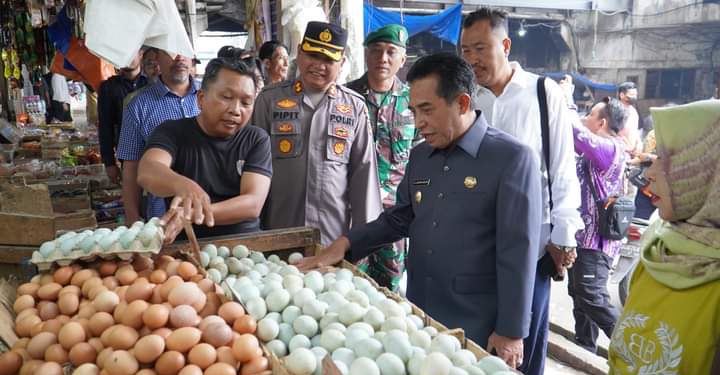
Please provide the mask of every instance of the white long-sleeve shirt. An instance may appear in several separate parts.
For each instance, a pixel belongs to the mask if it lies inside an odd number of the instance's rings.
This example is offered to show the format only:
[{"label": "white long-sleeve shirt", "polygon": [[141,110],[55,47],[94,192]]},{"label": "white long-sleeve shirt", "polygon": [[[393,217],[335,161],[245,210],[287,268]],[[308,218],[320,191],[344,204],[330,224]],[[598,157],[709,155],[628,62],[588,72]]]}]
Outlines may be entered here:
[{"label": "white long-sleeve shirt", "polygon": [[69,91],[69,87],[66,78],[60,74],[54,73],[52,76],[51,82],[53,91],[53,95],[52,100],[64,103],[71,104],[71,97]]},{"label": "white long-sleeve shirt", "polygon": [[[539,104],[537,94],[537,75],[524,71],[518,63],[510,62],[513,72],[512,79],[506,86],[500,96],[496,97],[493,92],[481,86],[475,100],[475,107],[481,110],[490,125],[508,133],[533,149],[541,167],[543,198],[543,224],[552,224],[553,228],[548,241],[556,245],[576,247],[576,231],[585,228],[579,212],[581,201],[581,192],[576,170],[571,114],[561,88],[551,79],[545,79],[548,109],[550,146],[550,173],[552,180],[553,209],[550,213],[547,169],[542,149],[542,135]],[[547,235],[543,240],[548,240]]]}]

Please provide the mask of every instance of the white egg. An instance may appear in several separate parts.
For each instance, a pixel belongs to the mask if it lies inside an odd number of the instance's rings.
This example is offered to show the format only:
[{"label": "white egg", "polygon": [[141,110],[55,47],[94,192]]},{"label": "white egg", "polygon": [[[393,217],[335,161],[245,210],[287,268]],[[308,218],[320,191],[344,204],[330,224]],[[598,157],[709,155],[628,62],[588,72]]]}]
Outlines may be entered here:
[{"label": "white egg", "polygon": [[204,252],[200,252],[200,257],[201,263],[204,268],[206,268],[210,265],[209,264],[210,259],[208,253]]},{"label": "white egg", "polygon": [[268,350],[275,354],[278,358],[281,358],[287,355],[287,345],[282,341],[278,339],[276,339],[271,341],[266,344]]},{"label": "white egg", "polygon": [[462,368],[466,371],[468,375],[488,375],[486,372],[478,367],[471,365],[469,365]]},{"label": "white egg", "polygon": [[316,300],[316,295],[312,290],[308,288],[303,288],[294,294],[292,299],[294,305],[302,309],[307,302],[311,300]]},{"label": "white egg", "polygon": [[356,289],[361,290],[363,290],[367,288],[372,288],[372,286],[370,282],[366,279],[358,276],[354,276],[352,279],[353,284],[355,285]]},{"label": "white egg", "polygon": [[229,273],[234,274],[240,274],[244,273],[245,270],[242,263],[241,264],[240,260],[234,257],[227,257],[229,258],[225,259],[225,264],[227,265]]},{"label": "white egg", "polygon": [[322,347],[331,352],[343,346],[345,341],[345,335],[341,332],[337,330],[328,330],[323,332],[320,339],[320,343]]},{"label": "white egg", "polygon": [[[320,346],[316,346],[312,348],[311,349],[311,350],[316,357],[317,358],[321,360],[322,359],[330,353],[324,348]],[[318,338],[319,341],[319,336],[317,336]]]},{"label": "white egg", "polygon": [[423,361],[420,370],[420,375],[449,375],[450,370],[452,366],[451,362],[446,356],[441,353],[434,352],[427,355]]},{"label": "white egg", "polygon": [[225,258],[226,258],[230,255],[230,251],[228,247],[224,246],[221,246],[217,248],[218,256]]},{"label": "white egg", "polygon": [[290,274],[283,277],[282,282],[283,287],[292,295],[293,295],[304,287],[303,279],[299,276],[294,274]]},{"label": "white egg", "polygon": [[370,306],[367,311],[363,318],[363,321],[369,324],[376,330],[380,330],[385,320],[385,316],[380,310],[373,306]]},{"label": "white egg", "polygon": [[293,325],[293,329],[299,334],[306,335],[304,336],[310,337],[314,336],[318,331],[318,326],[317,321],[313,318],[307,315],[303,315],[294,320]]},{"label": "white egg", "polygon": [[298,307],[294,305],[289,305],[283,310],[282,315],[283,322],[290,324],[292,324],[296,318],[302,315],[302,310]]},{"label": "white egg", "polygon": [[358,290],[350,290],[345,296],[345,297],[348,301],[357,303],[361,306],[365,308],[369,307],[369,299],[367,295],[363,292]]},{"label": "white egg", "polygon": [[232,255],[237,258],[240,259],[248,257],[250,253],[249,249],[244,245],[237,245],[233,247],[232,251]]},{"label": "white egg", "polygon": [[467,371],[459,367],[451,367],[449,373],[449,375],[469,375]]},{"label": "white egg", "polygon": [[215,268],[219,265],[225,264],[225,259],[219,256],[215,256],[210,259],[209,265],[211,268]]},{"label": "white egg", "polygon": [[349,292],[354,289],[354,285],[349,281],[345,280],[339,280],[330,286],[328,290],[337,292],[341,295],[344,296]]},{"label": "white egg", "polygon": [[417,330],[409,334],[411,345],[421,348],[426,351],[430,349],[431,342],[432,340],[429,334],[425,331],[421,330]]},{"label": "white egg", "polygon": [[257,297],[251,299],[246,302],[246,307],[248,314],[258,321],[264,317],[267,313],[267,307],[264,299]]},{"label": "white egg", "polygon": [[338,281],[342,280],[350,282],[352,282],[354,276],[352,272],[352,271],[342,268],[338,269],[335,273]]},{"label": "white egg", "polygon": [[47,241],[42,244],[39,249],[39,253],[44,257],[47,258],[55,249],[55,241]]},{"label": "white egg", "polygon": [[119,238],[121,245],[124,249],[130,249],[132,244],[135,240],[139,233],[139,230],[135,228],[131,228],[122,233]]},{"label": "white egg", "polygon": [[207,272],[207,277],[212,281],[217,284],[220,284],[222,281],[222,274],[216,269],[209,269]]},{"label": "white egg", "polygon": [[279,274],[283,276],[290,275],[290,274],[301,275],[301,272],[295,266],[291,265],[286,265],[281,268]]},{"label": "white egg", "polygon": [[383,352],[383,347],[381,343],[373,338],[367,338],[358,342],[354,349],[353,349],[357,357],[364,357],[369,358],[374,360],[376,358]]},{"label": "white egg", "polygon": [[272,254],[267,258],[268,262],[274,263],[278,263],[282,261],[281,260],[279,256],[275,254]]},{"label": "white egg", "polygon": [[385,299],[378,302],[376,306],[382,311],[386,318],[386,320],[394,316],[401,317],[405,317],[405,312],[401,306],[395,301],[391,299]]},{"label": "white egg", "polygon": [[324,288],[324,280],[322,276],[319,272],[315,271],[310,271],[305,275],[303,280],[304,282],[304,286],[312,290],[317,294],[322,292]]},{"label": "white egg", "polygon": [[288,346],[289,350],[292,354],[296,349],[301,348],[307,348],[307,349],[311,348],[311,343],[310,339],[306,336],[299,334],[300,335],[295,335],[290,341]]},{"label": "white egg", "polygon": [[329,324],[323,328],[323,331],[332,330],[336,330],[345,333],[347,330],[347,328],[342,324],[338,322],[334,322]]},{"label": "white egg", "polygon": [[304,255],[298,252],[297,252],[290,254],[290,255],[288,259],[288,263],[292,265],[296,264],[301,260],[303,259]]},{"label": "white egg", "polygon": [[229,273],[228,267],[224,262],[220,264],[216,264],[213,268],[219,271],[222,276],[222,278],[225,278]]},{"label": "white egg", "polygon": [[345,347],[341,347],[332,352],[332,359],[335,361],[343,362],[349,367],[356,358],[355,353],[351,350]]},{"label": "white egg", "polygon": [[454,352],[450,358],[450,359],[454,366],[462,368],[468,365],[474,365],[477,361],[476,357],[471,351],[464,349]]},{"label": "white egg", "polygon": [[427,332],[431,337],[435,337],[438,333],[438,331],[435,327],[429,326],[427,326],[423,328],[423,331]]},{"label": "white egg", "polygon": [[386,352],[392,353],[398,356],[403,362],[407,362],[411,357],[413,353],[412,345],[410,344],[408,336],[404,331],[396,330],[392,330],[387,333],[382,342]]},{"label": "white egg", "polygon": [[278,336],[279,332],[279,325],[275,320],[266,318],[260,320],[257,325],[257,329],[256,333],[258,337],[264,342],[268,342],[274,339]]},{"label": "white egg", "polygon": [[407,332],[407,324],[406,320],[402,317],[392,316],[385,321],[382,325],[382,330],[388,332],[395,329]]},{"label": "white egg", "polygon": [[264,263],[260,263],[255,265],[254,270],[260,274],[262,276],[264,276],[270,273],[269,267]]},{"label": "white egg", "polygon": [[321,336],[318,334],[311,338],[311,344],[312,348],[321,347],[321,343],[320,342]]},{"label": "white egg", "polygon": [[208,254],[210,258],[211,259],[212,259],[217,256],[217,247],[213,244],[208,244],[203,247],[202,252],[204,252]]},{"label": "white egg", "polygon": [[408,363],[407,368],[409,375],[420,375],[420,370],[423,362],[427,355],[424,351],[415,351],[412,356]]},{"label": "white egg", "polygon": [[282,317],[280,313],[276,312],[268,312],[265,317],[264,319],[271,319],[275,321],[279,324],[282,322]]},{"label": "white egg", "polygon": [[[242,303],[246,303],[251,300],[260,297],[260,293],[258,289],[253,285],[248,285],[244,284],[239,287],[235,284],[235,288],[238,293]],[[215,271],[219,276],[219,271],[212,269],[208,271],[208,275],[210,275],[210,272]]]},{"label": "white egg", "polygon": [[290,296],[289,292],[282,288],[282,286],[278,289],[276,289],[269,293],[266,299],[267,306],[269,311],[274,312],[279,312],[284,310],[288,305],[290,301]]},{"label": "white egg", "polygon": [[310,350],[303,348],[298,348],[292,352],[284,359],[285,365],[292,374],[297,375],[310,375],[317,369],[317,361],[315,355]]},{"label": "white egg", "polygon": [[369,335],[367,336],[372,336],[375,332],[374,328],[370,325],[366,323],[362,322],[356,322],[347,327],[348,330],[360,330],[364,331]]},{"label": "white egg", "polygon": [[251,252],[249,258],[256,264],[264,263],[266,260],[264,255],[262,252],[252,251]]},{"label": "white egg", "polygon": [[424,324],[423,319],[416,315],[409,315],[405,318],[408,323],[408,330],[413,329],[410,327],[411,325],[415,328],[412,330],[419,330],[423,328]]},{"label": "white egg", "polygon": [[340,374],[344,375],[348,375],[349,373],[349,369],[348,365],[343,362],[333,360],[333,362],[335,365]]},{"label": "white egg", "polygon": [[290,342],[290,341],[296,334],[291,325],[287,323],[280,323],[279,326],[279,330],[278,339],[280,340],[288,346]]},{"label": "white egg", "polygon": [[355,360],[350,367],[349,375],[380,375],[380,371],[376,363],[372,360],[368,358],[362,357]]},{"label": "white egg", "polygon": [[495,373],[509,370],[509,368],[503,360],[498,357],[494,356],[486,356],[478,361],[475,366],[480,368],[488,374],[495,374]]},{"label": "white egg", "polygon": [[311,300],[305,303],[303,307],[303,312],[304,314],[312,317],[317,320],[321,319],[325,314],[329,305],[316,299],[315,300]]},{"label": "white egg", "polygon": [[405,369],[404,362],[400,358],[395,355],[391,353],[382,353],[376,360],[377,365],[379,368],[382,375],[405,375]]},{"label": "white egg", "polygon": [[139,233],[138,235],[138,239],[142,242],[144,246],[148,246],[155,237],[156,236],[158,231],[156,226],[148,223],[143,228]]},{"label": "white egg", "polygon": [[362,319],[366,311],[361,306],[353,302],[345,304],[339,311],[339,316],[340,322],[346,325],[349,325],[358,321]]},{"label": "white egg", "polygon": [[[343,325],[339,323],[339,315],[336,313],[333,313],[329,312],[323,316],[320,320],[319,325],[321,329],[322,330],[326,329],[326,327],[332,323],[337,323],[341,325]],[[345,327],[344,325],[343,328]]]},{"label": "white egg", "polygon": [[456,337],[445,334],[439,334],[432,340],[430,348],[430,352],[438,352],[443,354],[449,358],[457,351],[461,349],[461,345],[459,341]]}]

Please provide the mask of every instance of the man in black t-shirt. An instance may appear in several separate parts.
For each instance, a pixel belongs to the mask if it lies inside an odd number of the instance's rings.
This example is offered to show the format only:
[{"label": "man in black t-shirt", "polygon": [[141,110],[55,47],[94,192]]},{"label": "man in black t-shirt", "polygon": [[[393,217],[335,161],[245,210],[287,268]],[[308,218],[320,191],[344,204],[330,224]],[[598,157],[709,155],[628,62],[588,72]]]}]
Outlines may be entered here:
[{"label": "man in black t-shirt", "polygon": [[143,188],[153,194],[170,200],[168,213],[161,220],[166,223],[166,242],[172,242],[181,229],[183,220],[192,221],[198,237],[204,237],[251,232],[259,230],[259,216],[268,193],[272,174],[272,167],[269,137],[263,129],[249,124],[254,105],[256,84],[252,69],[240,62],[219,58],[210,61],[206,69],[201,89],[197,95],[200,114],[195,117],[164,122],[155,129],[148,140],[147,147],[139,165],[138,182]]}]

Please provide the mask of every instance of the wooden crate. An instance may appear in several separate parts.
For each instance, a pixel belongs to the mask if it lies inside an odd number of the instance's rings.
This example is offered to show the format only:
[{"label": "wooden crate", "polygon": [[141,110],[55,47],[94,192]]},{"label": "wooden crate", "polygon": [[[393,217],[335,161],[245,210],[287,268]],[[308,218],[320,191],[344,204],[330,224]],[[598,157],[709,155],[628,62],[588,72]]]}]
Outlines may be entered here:
[{"label": "wooden crate", "polygon": [[42,215],[34,215],[0,212],[0,245],[23,246],[40,246],[43,242],[55,239],[58,232],[69,231],[79,231],[87,229],[94,229],[97,225],[94,211],[90,210],[84,210],[66,214]]}]

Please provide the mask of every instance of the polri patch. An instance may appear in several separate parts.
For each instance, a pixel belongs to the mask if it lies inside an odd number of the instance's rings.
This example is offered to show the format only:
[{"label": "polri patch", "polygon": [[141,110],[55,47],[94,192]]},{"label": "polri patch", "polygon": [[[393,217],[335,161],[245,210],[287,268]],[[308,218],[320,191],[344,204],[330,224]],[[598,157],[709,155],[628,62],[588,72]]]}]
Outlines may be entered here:
[{"label": "polri patch", "polygon": [[291,140],[287,139],[281,139],[278,143],[278,149],[281,153],[286,154],[287,154],[291,152],[293,148],[293,144]]},{"label": "polri patch", "polygon": [[283,109],[287,109],[296,108],[298,103],[294,100],[286,98],[287,99],[278,100],[280,101],[276,102],[276,106]]}]

